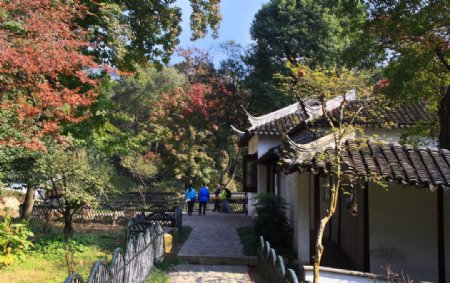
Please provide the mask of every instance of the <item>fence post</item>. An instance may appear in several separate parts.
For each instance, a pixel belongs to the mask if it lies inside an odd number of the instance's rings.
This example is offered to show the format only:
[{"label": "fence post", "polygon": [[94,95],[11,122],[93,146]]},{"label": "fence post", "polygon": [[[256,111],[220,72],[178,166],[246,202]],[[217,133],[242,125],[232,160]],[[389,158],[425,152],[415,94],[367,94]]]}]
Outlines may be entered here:
[{"label": "fence post", "polygon": [[283,281],[285,277],[285,268],[284,261],[282,257],[278,255],[276,261],[275,265],[276,275],[275,282],[283,282]]},{"label": "fence post", "polygon": [[298,279],[295,273],[292,269],[288,269],[285,277],[285,282],[290,283],[298,283]]},{"label": "fence post", "polygon": [[280,283],[298,283],[298,278],[294,271],[291,269],[286,270],[283,258],[281,256],[277,255],[274,249],[270,247],[270,243],[264,240],[263,236],[259,236],[259,240],[257,250],[257,272],[261,282]]}]

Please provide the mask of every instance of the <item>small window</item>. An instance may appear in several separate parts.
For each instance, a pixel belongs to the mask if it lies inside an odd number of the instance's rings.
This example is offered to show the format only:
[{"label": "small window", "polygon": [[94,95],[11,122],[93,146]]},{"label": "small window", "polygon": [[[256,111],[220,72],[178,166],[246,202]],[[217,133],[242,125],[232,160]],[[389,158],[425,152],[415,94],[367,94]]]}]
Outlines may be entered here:
[{"label": "small window", "polygon": [[257,154],[253,154],[251,155],[246,155],[244,158],[244,164],[243,168],[244,178],[244,192],[257,192]]}]

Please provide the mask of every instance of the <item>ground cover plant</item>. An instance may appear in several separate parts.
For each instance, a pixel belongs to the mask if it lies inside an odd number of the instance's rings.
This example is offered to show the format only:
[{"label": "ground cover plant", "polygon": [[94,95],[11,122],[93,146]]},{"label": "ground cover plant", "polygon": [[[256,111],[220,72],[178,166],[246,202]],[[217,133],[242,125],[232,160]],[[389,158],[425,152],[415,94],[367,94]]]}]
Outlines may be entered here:
[{"label": "ground cover plant", "polygon": [[[60,231],[61,227],[52,226],[50,231],[44,233],[41,224],[32,223],[31,228],[35,235],[33,240],[34,246],[19,260],[8,266],[5,266],[0,269],[0,282],[59,282],[63,282],[67,276],[66,251],[65,253],[66,246],[64,236]],[[78,224],[75,228],[77,232],[71,241],[71,245],[74,250],[73,262],[75,270],[85,278],[87,278],[93,265],[97,260],[102,259],[106,261],[110,261],[115,248],[125,246],[125,233],[122,227],[111,227],[105,225],[99,229],[86,229],[87,225],[83,228]]]},{"label": "ground cover plant", "polygon": [[14,221],[14,217],[19,216],[19,201],[13,197],[2,197],[0,200],[0,267],[11,264],[18,259],[23,258],[28,249],[33,245],[29,238],[33,236],[33,232],[29,228],[28,221]]}]

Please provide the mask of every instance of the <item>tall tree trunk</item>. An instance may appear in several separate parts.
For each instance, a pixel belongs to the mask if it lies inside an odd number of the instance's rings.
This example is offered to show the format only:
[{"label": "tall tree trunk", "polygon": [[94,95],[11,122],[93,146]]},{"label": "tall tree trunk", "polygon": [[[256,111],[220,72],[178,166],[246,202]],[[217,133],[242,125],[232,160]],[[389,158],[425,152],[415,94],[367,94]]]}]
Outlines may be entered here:
[{"label": "tall tree trunk", "polygon": [[[230,184],[232,180],[233,180],[236,173],[236,166],[240,153],[240,147],[239,147],[236,152],[234,158],[231,158],[231,154],[227,152],[229,158],[227,166],[221,174],[220,179],[219,177],[220,183],[221,184],[223,184],[226,188]],[[228,175],[229,177],[227,181],[225,181],[225,176]]]},{"label": "tall tree trunk", "polygon": [[441,148],[450,149],[450,86],[447,86],[442,98],[439,103],[438,113],[439,119],[440,128],[439,137],[439,144]]},{"label": "tall tree trunk", "polygon": [[315,249],[315,255],[313,258],[313,270],[314,276],[313,283],[320,283],[320,267],[322,256],[324,251],[323,242],[323,236],[326,226],[334,214],[336,210],[338,201],[339,193],[339,186],[340,180],[337,180],[337,182],[333,182],[331,189],[331,194],[329,206],[326,215],[321,219],[317,235]]},{"label": "tall tree trunk", "polygon": [[64,230],[63,228],[65,238],[67,241],[71,239],[73,234],[73,225],[72,227],[73,214],[71,213],[71,209],[67,207],[64,211]]},{"label": "tall tree trunk", "polygon": [[32,212],[34,204],[34,197],[36,188],[33,186],[28,185],[28,187],[23,205],[22,206],[21,219],[28,220],[29,220],[32,214]]}]

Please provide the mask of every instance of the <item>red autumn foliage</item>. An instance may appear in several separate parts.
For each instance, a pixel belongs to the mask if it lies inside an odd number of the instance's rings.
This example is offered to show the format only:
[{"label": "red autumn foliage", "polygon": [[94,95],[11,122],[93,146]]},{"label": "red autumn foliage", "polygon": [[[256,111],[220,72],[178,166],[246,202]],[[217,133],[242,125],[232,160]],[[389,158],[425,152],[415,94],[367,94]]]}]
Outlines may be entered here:
[{"label": "red autumn foliage", "polygon": [[147,161],[151,161],[157,158],[159,158],[159,154],[151,151],[147,152],[144,156],[144,159]]},{"label": "red autumn foliage", "polygon": [[215,68],[207,52],[197,49],[179,49],[179,55],[185,60],[176,67],[187,76],[188,80],[186,91],[188,95],[188,99],[184,99],[184,115],[190,115],[189,119],[200,119],[204,127],[216,133],[221,127],[223,131],[230,129],[230,125],[241,126],[243,122],[242,119],[243,115],[240,111],[240,105],[247,105],[249,96],[248,93],[239,88],[227,75],[219,73]]},{"label": "red autumn foliage", "polygon": [[74,19],[83,16],[84,10],[83,6],[77,1],[28,0],[0,1],[0,71],[1,111],[11,111],[15,113],[14,126],[16,133],[5,133],[0,143],[16,146],[21,145],[36,150],[44,149],[41,142],[44,136],[51,135],[58,140],[61,124],[76,122],[84,118],[77,114],[80,107],[86,107],[92,104],[95,100],[98,81],[90,76],[92,70],[99,67],[91,57],[83,54],[82,50],[90,47],[87,32],[75,24]]},{"label": "red autumn foliage", "polygon": [[375,92],[377,92],[381,91],[386,88],[390,86],[391,82],[390,80],[386,79],[379,79],[375,84],[373,88]]}]

